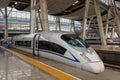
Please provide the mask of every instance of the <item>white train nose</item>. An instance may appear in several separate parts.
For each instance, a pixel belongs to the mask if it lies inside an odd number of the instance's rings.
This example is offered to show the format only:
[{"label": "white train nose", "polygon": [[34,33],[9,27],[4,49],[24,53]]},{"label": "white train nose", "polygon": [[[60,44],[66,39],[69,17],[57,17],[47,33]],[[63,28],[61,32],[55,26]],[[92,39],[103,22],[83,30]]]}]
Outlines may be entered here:
[{"label": "white train nose", "polygon": [[104,66],[103,62],[95,62],[93,63],[86,63],[82,65],[82,69],[86,71],[88,71],[94,73],[100,73],[104,71]]}]

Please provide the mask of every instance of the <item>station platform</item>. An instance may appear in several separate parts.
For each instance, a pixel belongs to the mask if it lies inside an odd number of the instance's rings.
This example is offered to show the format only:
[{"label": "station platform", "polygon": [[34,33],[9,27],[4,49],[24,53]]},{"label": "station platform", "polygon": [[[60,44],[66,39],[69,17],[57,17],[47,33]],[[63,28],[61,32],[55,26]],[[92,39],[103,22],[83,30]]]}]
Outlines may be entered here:
[{"label": "station platform", "polygon": [[[33,56],[32,54],[28,54],[22,51],[13,49],[6,49],[0,48],[0,65],[1,65],[5,65],[1,68],[1,66],[0,67],[0,80],[119,80],[120,78],[120,72],[118,71],[116,71],[106,68],[104,72],[99,74],[95,74],[80,70],[77,68],[61,63],[48,59],[41,57]],[[51,75],[53,74],[48,74],[48,72],[43,72],[45,71],[37,67],[33,64],[33,65],[27,62],[23,59],[16,55],[12,53],[12,51],[16,52],[25,56],[32,58],[32,59],[37,61],[48,65],[65,73],[66,73],[71,76],[71,74],[73,78],[71,79],[62,78],[62,79],[54,77],[54,76]],[[4,71],[4,76],[7,78],[13,78],[11,79],[3,79],[3,73]],[[4,50],[11,50],[11,52],[10,53]],[[55,74],[57,73],[51,72]],[[60,73],[59,76],[61,76]],[[16,67],[15,69],[13,68]],[[18,71],[20,72],[17,72]],[[17,79],[14,79],[15,78]]]},{"label": "station platform", "polygon": [[[0,45],[0,50],[2,54],[1,55],[0,54],[1,58],[2,63],[1,61],[0,65],[4,65],[0,67],[0,70],[3,75],[0,76],[0,80],[82,80],[80,79],[79,79],[71,75],[61,71],[50,66],[38,61],[26,56],[22,54],[6,48],[1,46]],[[19,73],[20,72],[22,73]]]},{"label": "station platform", "polygon": [[92,46],[95,50],[99,51],[103,51],[116,52],[120,53],[120,45],[110,45],[106,46],[96,45],[91,45],[91,48]]},{"label": "station platform", "polygon": [[56,80],[58,79],[53,76],[49,74],[48,74],[45,72],[30,64],[26,62],[12,54],[0,48],[0,80],[49,80],[47,79],[52,80]]}]

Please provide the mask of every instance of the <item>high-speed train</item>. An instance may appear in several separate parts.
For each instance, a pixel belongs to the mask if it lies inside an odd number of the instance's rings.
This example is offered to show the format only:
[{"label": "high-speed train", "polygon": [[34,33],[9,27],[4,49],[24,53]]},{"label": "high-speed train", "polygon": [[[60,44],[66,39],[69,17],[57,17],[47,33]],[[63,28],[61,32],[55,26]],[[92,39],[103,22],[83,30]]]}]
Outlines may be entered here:
[{"label": "high-speed train", "polygon": [[99,57],[98,55],[93,48],[92,48],[84,41],[74,33],[72,32],[63,32],[50,31],[46,32],[41,32],[32,34],[24,35],[14,36],[16,37],[11,38],[12,40],[12,47],[25,51],[32,53],[35,55],[39,55],[43,57],[47,58],[60,62],[76,67],[82,70],[88,71],[94,73],[100,73],[104,71],[104,65],[102,61]]}]

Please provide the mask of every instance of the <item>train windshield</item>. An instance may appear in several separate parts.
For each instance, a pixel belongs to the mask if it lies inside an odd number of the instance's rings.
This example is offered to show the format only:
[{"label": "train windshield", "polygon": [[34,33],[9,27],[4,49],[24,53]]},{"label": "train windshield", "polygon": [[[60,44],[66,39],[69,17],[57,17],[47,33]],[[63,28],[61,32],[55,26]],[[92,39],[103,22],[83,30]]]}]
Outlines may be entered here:
[{"label": "train windshield", "polygon": [[83,47],[88,48],[89,46],[86,42],[81,39],[81,38],[74,34],[65,34],[61,36],[62,39],[69,44],[76,47]]}]

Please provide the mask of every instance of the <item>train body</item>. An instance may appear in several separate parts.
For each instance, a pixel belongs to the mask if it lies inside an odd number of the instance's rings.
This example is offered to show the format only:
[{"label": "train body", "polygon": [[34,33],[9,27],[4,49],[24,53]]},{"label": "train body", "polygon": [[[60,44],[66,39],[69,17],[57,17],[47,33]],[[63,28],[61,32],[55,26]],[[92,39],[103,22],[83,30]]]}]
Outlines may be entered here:
[{"label": "train body", "polygon": [[43,57],[47,58],[60,62],[76,67],[80,69],[94,73],[100,73],[104,71],[104,65],[102,61],[97,54],[93,48],[92,48],[84,41],[72,32],[60,32],[51,31],[47,32],[42,32],[26,35],[19,35],[12,38],[12,47],[28,52],[33,53],[35,55],[39,55]]}]

